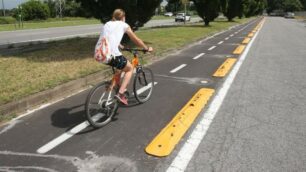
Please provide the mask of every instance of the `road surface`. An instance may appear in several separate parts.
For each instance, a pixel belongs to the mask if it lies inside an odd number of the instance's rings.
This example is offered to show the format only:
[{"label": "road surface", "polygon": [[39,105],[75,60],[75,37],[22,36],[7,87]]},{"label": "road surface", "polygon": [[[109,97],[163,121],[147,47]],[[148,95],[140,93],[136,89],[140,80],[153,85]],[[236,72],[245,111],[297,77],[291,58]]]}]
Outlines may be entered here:
[{"label": "road surface", "polygon": [[[94,25],[71,26],[63,27],[48,28],[40,29],[35,29],[15,31],[8,31],[0,32],[0,47],[2,44],[2,46],[10,44],[23,43],[40,41],[57,40],[65,39],[70,38],[81,36],[85,36],[98,34],[101,29],[101,24],[96,24]],[[164,20],[152,20],[145,24],[145,27],[168,26],[169,25],[183,24],[181,23],[177,23],[172,19],[166,19]],[[200,20],[200,18],[196,17],[191,19],[191,22],[196,22]]]},{"label": "road surface", "polygon": [[[120,108],[118,117],[108,125],[95,131],[90,127],[73,134],[76,126],[84,122],[84,102],[89,90],[85,91],[14,121],[7,125],[0,128],[0,171],[131,171],[147,172],[156,171],[165,171],[169,170],[194,172],[203,171],[306,171],[306,103],[305,59],[306,31],[304,27],[294,20],[267,17],[261,30],[256,34],[243,55],[232,55],[235,49],[254,28],[260,20],[258,19],[230,30],[198,43],[150,66],[155,74],[157,83],[152,98],[144,104]],[[215,89],[216,93],[211,99],[209,107],[205,108],[193,125],[176,147],[170,156],[161,158],[151,156],[145,153],[144,149],[198,90],[202,87]],[[226,79],[212,77],[212,75],[228,56],[238,60],[234,68]],[[189,148],[183,152],[185,145],[194,144],[191,140],[192,132],[202,128],[207,128],[206,135],[198,136],[199,145],[192,145],[195,150],[194,154]],[[73,136],[60,143],[53,143],[55,147],[44,153],[39,153],[39,149],[54,139],[62,137],[64,133]],[[206,113],[220,103],[220,108],[214,115]],[[211,124],[206,126],[202,121],[209,117]],[[183,68],[175,69],[185,63]],[[186,163],[185,168],[179,165]]]}]

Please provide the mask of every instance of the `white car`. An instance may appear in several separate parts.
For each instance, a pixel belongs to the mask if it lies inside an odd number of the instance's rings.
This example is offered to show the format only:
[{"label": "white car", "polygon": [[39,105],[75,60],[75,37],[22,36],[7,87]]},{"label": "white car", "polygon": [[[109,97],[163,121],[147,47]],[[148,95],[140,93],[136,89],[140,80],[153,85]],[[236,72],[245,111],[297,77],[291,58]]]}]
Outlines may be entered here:
[{"label": "white car", "polygon": [[287,12],[284,16],[286,18],[294,18],[295,14],[291,12]]},{"label": "white car", "polygon": [[186,15],[185,17],[185,13],[178,13],[175,18],[175,22],[180,22],[178,21],[184,22],[184,18],[185,20],[186,21],[190,21],[191,17],[190,15]]},{"label": "white car", "polygon": [[166,12],[168,13],[164,13],[164,16],[172,17],[173,15],[173,13],[171,12]]}]

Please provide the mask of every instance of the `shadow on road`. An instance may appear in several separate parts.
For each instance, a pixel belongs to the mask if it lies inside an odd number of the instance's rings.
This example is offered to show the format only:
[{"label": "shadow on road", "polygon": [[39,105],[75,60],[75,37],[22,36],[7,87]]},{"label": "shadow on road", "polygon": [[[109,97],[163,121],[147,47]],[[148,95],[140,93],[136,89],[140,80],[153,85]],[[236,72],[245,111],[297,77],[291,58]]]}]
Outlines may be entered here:
[{"label": "shadow on road", "polygon": [[82,103],[81,105],[73,106],[72,107],[59,109],[54,112],[51,117],[51,121],[53,126],[60,128],[67,128],[67,130],[68,130],[77,125],[85,121],[86,120],[85,115],[84,105]]}]

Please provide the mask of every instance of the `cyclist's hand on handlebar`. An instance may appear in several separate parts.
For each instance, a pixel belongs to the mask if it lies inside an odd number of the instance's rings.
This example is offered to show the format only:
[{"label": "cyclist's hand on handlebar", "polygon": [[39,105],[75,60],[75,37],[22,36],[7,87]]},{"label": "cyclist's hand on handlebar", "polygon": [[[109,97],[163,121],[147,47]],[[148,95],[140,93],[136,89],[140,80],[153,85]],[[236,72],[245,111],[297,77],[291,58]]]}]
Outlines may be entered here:
[{"label": "cyclist's hand on handlebar", "polygon": [[153,52],[153,48],[151,47],[149,47],[145,50],[148,52]]}]

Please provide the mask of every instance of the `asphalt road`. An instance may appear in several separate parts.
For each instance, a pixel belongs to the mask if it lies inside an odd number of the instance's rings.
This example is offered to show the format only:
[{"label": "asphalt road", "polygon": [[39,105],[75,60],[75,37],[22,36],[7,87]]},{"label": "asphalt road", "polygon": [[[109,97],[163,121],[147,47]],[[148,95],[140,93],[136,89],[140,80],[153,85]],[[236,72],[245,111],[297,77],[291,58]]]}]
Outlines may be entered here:
[{"label": "asphalt road", "polygon": [[306,171],[306,66],[306,29],[304,25],[299,22],[282,18],[272,18],[266,18],[265,23],[240,70],[211,126],[186,171],[191,172],[199,171],[203,172],[208,171],[276,171],[280,172],[284,171]]},{"label": "asphalt road", "polygon": [[[62,134],[68,132],[76,126],[84,121],[84,103],[88,90],[42,109],[0,128],[0,171],[127,171],[138,171],[142,172],[161,171],[166,171],[188,139],[191,132],[199,122],[200,116],[189,131],[183,138],[169,157],[159,158],[148,155],[143,151],[148,144],[200,88],[214,88],[217,92],[223,88],[228,79],[219,79],[211,76],[227,57],[237,58],[240,62],[241,57],[231,53],[254,28],[260,20],[258,19],[250,23],[237,27],[196,44],[149,66],[154,71],[157,83],[152,98],[144,104],[120,108],[118,117],[107,126],[97,130],[88,127],[44,154],[38,154],[37,150]],[[254,41],[221,107],[206,134],[188,165],[185,171],[305,171],[306,154],[305,135],[306,113],[305,67],[305,54],[306,30],[294,20],[286,20],[282,18],[266,18],[265,24]],[[173,74],[169,72],[182,64],[187,65]],[[206,53],[199,58],[193,59],[201,53]],[[288,38],[287,34],[293,35]],[[214,106],[213,102],[210,107]]]},{"label": "asphalt road", "polygon": [[[8,31],[0,32],[0,46],[9,44],[22,43],[39,41],[58,40],[76,37],[79,36],[85,36],[98,34],[101,29],[101,24],[97,24],[93,25],[74,26],[60,27],[40,29],[35,29],[15,31]],[[165,20],[152,20],[145,24],[145,27],[150,27],[163,26],[180,24],[182,23],[178,23],[174,22],[174,19],[167,19]],[[200,18],[196,17],[191,19],[191,22],[195,22],[200,20]]]}]

